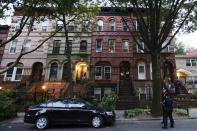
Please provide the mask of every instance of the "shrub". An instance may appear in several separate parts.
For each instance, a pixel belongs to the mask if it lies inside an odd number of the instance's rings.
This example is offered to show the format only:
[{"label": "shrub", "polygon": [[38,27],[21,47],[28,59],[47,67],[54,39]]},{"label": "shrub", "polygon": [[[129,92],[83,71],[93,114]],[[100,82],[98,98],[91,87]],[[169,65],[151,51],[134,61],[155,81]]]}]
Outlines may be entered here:
[{"label": "shrub", "polygon": [[0,121],[13,117],[15,117],[17,113],[16,110],[16,106],[17,94],[17,90],[13,89],[7,89],[0,92]]},{"label": "shrub", "polygon": [[115,92],[112,91],[111,93],[107,94],[104,95],[101,101],[101,106],[108,110],[115,110],[117,99],[118,98]]},{"label": "shrub", "polygon": [[145,112],[144,109],[136,108],[137,109],[126,110],[124,113],[125,118],[131,118],[136,117],[144,113]]},{"label": "shrub", "polygon": [[178,116],[184,116],[182,117],[187,116],[188,116],[187,111],[183,109],[174,109],[174,113]]},{"label": "shrub", "polygon": [[96,83],[92,81],[87,79],[88,80],[83,80],[82,82],[84,86],[84,92],[82,98],[83,99],[89,101],[91,103],[96,104],[95,100],[94,102],[93,92],[95,87],[97,87]]}]

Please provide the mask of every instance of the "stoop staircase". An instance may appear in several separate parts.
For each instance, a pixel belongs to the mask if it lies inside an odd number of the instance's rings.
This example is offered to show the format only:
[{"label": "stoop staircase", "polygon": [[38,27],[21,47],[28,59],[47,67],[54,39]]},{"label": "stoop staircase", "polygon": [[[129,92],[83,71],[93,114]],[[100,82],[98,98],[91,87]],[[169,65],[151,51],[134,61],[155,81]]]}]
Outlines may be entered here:
[{"label": "stoop staircase", "polygon": [[116,107],[116,109],[122,110],[134,108],[138,106],[139,102],[138,97],[132,95],[133,91],[132,81],[130,80],[121,80],[119,84],[118,99]]}]

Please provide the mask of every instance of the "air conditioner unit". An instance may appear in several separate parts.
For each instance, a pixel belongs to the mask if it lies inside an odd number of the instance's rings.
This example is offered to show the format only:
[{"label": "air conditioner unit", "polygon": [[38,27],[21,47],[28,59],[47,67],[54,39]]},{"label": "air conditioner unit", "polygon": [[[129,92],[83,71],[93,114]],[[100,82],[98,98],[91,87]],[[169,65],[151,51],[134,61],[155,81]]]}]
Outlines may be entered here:
[{"label": "air conditioner unit", "polygon": [[95,76],[95,80],[101,80],[102,78],[102,76]]}]

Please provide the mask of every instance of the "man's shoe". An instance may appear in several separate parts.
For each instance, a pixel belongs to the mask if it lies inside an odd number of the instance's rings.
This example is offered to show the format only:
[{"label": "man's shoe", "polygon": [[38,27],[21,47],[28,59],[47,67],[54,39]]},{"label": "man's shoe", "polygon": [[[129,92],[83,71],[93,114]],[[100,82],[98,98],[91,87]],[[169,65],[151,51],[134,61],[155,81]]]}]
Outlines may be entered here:
[{"label": "man's shoe", "polygon": [[163,129],[167,129],[167,127],[162,127]]},{"label": "man's shoe", "polygon": [[174,128],[174,125],[173,125],[171,126],[170,127],[170,128]]}]

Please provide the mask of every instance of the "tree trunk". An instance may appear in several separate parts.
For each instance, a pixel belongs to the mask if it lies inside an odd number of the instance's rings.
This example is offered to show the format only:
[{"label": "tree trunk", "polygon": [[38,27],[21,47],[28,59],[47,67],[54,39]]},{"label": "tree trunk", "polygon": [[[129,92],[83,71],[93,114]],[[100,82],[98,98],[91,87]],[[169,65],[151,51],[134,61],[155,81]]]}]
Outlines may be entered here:
[{"label": "tree trunk", "polygon": [[161,103],[161,95],[162,87],[161,72],[161,68],[160,53],[157,52],[157,51],[153,51],[155,52],[152,52],[151,56],[152,60],[152,71],[153,75],[152,73],[153,78],[152,85],[153,92],[152,107],[151,112],[152,116],[161,116],[162,111],[160,101]]}]

